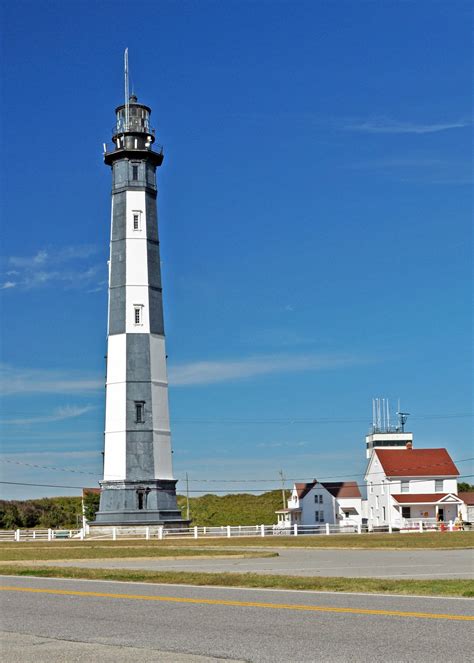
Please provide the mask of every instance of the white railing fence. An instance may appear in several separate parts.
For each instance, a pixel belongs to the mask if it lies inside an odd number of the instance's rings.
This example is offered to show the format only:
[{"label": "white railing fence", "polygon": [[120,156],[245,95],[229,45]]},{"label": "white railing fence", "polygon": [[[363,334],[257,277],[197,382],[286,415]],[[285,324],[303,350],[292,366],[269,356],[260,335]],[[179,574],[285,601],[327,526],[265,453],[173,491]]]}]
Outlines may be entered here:
[{"label": "white railing fence", "polygon": [[459,528],[451,521],[444,523],[437,522],[433,519],[404,519],[390,525],[373,526],[369,528],[365,525],[355,524],[337,524],[293,525],[286,527],[275,525],[233,526],[198,526],[178,528],[164,526],[94,527],[87,526],[82,529],[28,529],[0,530],[0,542],[12,542],[74,540],[124,540],[141,539],[168,540],[218,538],[265,537],[289,536],[362,534],[404,532],[455,531]]}]

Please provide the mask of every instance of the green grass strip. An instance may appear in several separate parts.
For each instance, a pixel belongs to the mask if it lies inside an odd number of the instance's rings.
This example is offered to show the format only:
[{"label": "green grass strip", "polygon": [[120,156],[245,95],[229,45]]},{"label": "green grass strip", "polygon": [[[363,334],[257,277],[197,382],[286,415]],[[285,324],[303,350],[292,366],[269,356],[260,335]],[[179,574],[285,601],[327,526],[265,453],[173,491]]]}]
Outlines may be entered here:
[{"label": "green grass strip", "polygon": [[141,558],[151,559],[162,558],[241,558],[261,558],[278,557],[278,552],[264,550],[258,551],[247,550],[243,548],[238,549],[189,547],[166,547],[155,544],[151,544],[147,546],[136,546],[132,543],[128,545],[113,546],[78,544],[80,545],[53,545],[46,543],[36,545],[27,543],[24,545],[18,544],[14,546],[0,547],[0,563],[5,562],[64,560]]},{"label": "green grass strip", "polygon": [[30,566],[11,566],[1,566],[1,575],[30,576],[56,578],[70,578],[166,584],[186,584],[200,586],[240,587],[322,591],[335,592],[357,592],[408,595],[474,597],[474,581],[457,579],[421,580],[414,579],[406,580],[377,579],[373,578],[311,577],[286,576],[245,573],[152,572],[144,571],[112,570]]}]

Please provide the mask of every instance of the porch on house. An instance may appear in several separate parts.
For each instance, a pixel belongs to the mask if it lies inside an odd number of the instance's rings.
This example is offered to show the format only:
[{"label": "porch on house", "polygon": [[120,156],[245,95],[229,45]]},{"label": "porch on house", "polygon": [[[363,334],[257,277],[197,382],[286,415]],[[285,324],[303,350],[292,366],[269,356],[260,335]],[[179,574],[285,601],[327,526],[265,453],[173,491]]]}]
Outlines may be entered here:
[{"label": "porch on house", "polygon": [[452,493],[444,494],[437,493],[435,494],[408,494],[392,495],[393,504],[396,515],[392,520],[392,526],[402,529],[414,529],[420,527],[420,522],[425,529],[436,529],[441,528],[448,523],[454,523],[458,518],[461,512],[462,500]]},{"label": "porch on house", "polygon": [[275,512],[277,516],[277,527],[281,527],[283,528],[301,524],[301,514],[302,510],[300,508],[294,509],[287,509],[282,509]]}]

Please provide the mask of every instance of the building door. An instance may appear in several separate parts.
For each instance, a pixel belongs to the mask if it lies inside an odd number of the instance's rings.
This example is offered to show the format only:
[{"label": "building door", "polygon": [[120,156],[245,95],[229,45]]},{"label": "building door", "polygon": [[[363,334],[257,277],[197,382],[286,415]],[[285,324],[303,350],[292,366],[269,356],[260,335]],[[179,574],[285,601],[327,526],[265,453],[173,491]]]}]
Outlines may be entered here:
[{"label": "building door", "polygon": [[402,518],[407,519],[409,519],[411,516],[411,507],[402,507]]},{"label": "building door", "polygon": [[444,508],[440,507],[438,509],[438,520],[441,522],[445,521],[444,520]]}]

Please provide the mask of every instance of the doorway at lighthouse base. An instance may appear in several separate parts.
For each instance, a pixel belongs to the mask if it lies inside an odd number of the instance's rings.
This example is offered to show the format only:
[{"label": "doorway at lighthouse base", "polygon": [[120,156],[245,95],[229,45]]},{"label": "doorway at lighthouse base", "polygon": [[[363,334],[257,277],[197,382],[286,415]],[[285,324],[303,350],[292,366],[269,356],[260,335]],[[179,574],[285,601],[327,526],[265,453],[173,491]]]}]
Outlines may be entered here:
[{"label": "doorway at lighthouse base", "polygon": [[96,520],[90,523],[90,526],[112,525],[157,525],[177,523],[187,525],[182,519],[181,512],[177,505],[176,490],[176,480],[162,480],[128,481],[101,481],[100,508],[96,515]]}]

